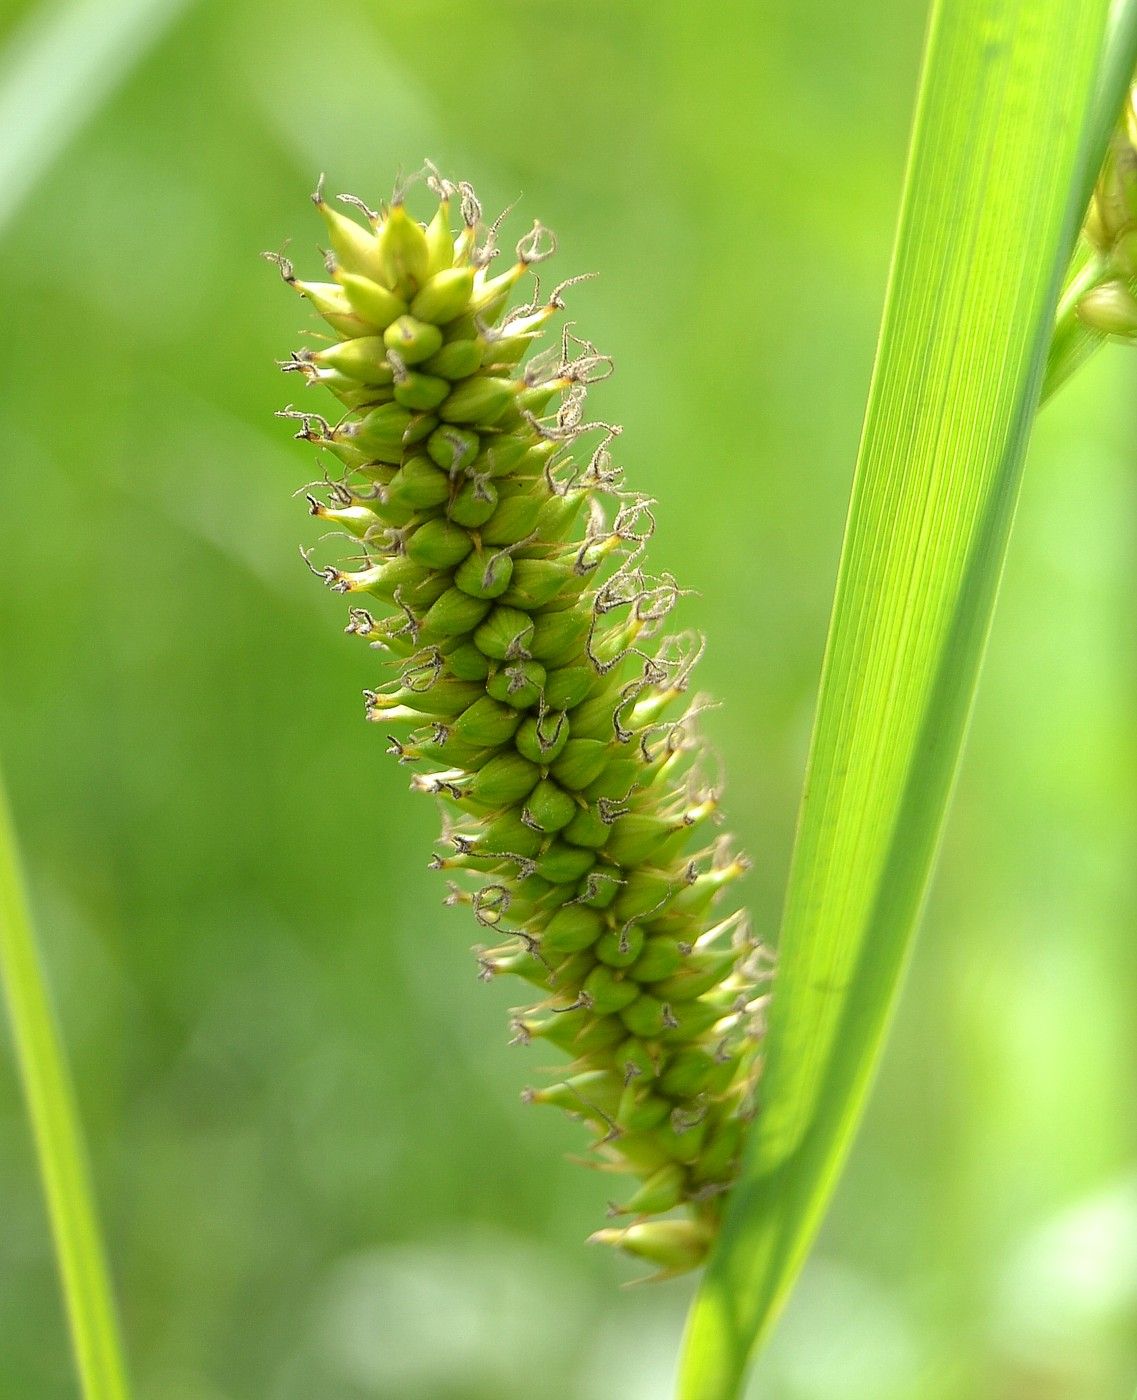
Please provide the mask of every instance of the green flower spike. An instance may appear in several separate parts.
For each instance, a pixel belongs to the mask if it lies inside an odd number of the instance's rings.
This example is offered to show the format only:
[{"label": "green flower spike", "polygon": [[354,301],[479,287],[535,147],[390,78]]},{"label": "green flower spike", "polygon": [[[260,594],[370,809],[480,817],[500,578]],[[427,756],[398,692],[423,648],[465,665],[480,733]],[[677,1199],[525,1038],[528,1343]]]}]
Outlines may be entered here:
[{"label": "green flower spike", "polygon": [[664,1277],[699,1266],[713,1238],[753,1110],[770,961],[739,910],[723,914],[718,901],[748,865],[706,827],[718,819],[718,794],[707,777],[688,683],[702,640],[662,633],[679,590],[672,577],[647,575],[643,556],[654,525],[649,498],[625,489],[609,452],[620,429],[585,419],[586,387],[610,372],[611,362],[565,328],[553,348],[530,354],[574,279],[509,310],[510,294],[556,246],[549,232],[535,223],[505,270],[491,276],[499,225],[486,228],[474,191],[428,172],[437,207],[425,226],[408,215],[401,193],[379,214],[348,197],[365,224],[313,196],[330,240],[326,282],[299,282],[287,260],[276,258],[285,281],[310,302],[336,337],[294,354],[282,368],[331,391],[345,411],[333,421],[289,407],[303,438],[332,454],[338,467],[327,504],[309,496],[312,514],[339,527],[352,544],[353,564],[316,570],[333,590],[354,596],[347,630],[379,651],[393,678],[366,695],[368,718],[386,727],[405,726],[389,752],[416,769],[412,787],[443,800],[445,830],[432,865],[456,876],[447,903],[466,905],[494,942],[476,950],[483,979],[511,973],[537,989],[537,1001],[514,1016],[517,1042],[548,1041],[570,1057],[558,1080],[524,1097],[564,1109],[588,1127],[588,1162],[639,1181],[610,1213],[622,1222],[593,1236],[653,1264]]},{"label": "green flower spike", "polygon": [[1101,346],[1111,340],[1137,343],[1137,87],[1129,92],[1091,196],[1057,310],[1056,324],[1041,395],[1044,402]]},{"label": "green flower spike", "polygon": [[1085,219],[1082,232],[1089,256],[1087,265],[1074,289],[1076,315],[1087,328],[1102,335],[1130,340],[1137,339],[1137,157],[1137,90],[1130,91],[1121,119],[1113,135]]}]

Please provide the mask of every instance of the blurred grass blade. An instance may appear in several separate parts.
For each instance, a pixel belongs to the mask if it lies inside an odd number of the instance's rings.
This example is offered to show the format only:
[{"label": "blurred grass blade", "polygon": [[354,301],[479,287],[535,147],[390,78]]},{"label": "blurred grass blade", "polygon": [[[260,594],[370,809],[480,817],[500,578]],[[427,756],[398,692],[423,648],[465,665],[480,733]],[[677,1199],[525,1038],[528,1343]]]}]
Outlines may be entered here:
[{"label": "blurred grass blade", "polygon": [[7,40],[0,57],[0,234],[15,214],[37,181],[70,139],[76,135],[190,0],[74,0],[67,4],[39,7]]},{"label": "blurred grass blade", "polygon": [[[857,467],[783,924],[761,1107],[722,1236],[694,1305],[679,1384],[683,1400],[723,1400],[737,1394],[751,1348],[764,1337],[801,1265],[850,1143],[879,1054],[928,878],[957,764],[1001,571],[1058,295],[1084,205],[1088,167],[1100,161],[1106,130],[1097,116],[1108,0],[940,0],[933,12],[885,315]],[[1131,45],[1125,63],[1113,63],[1109,105],[1117,112],[1134,57]]]},{"label": "blurred grass blade", "polygon": [[124,1400],[128,1392],[109,1280],[90,1187],[77,1110],[65,1059],[44,983],[19,870],[14,831],[0,779],[0,979],[4,987],[15,1050],[31,1124],[50,1219],[84,1400]]}]

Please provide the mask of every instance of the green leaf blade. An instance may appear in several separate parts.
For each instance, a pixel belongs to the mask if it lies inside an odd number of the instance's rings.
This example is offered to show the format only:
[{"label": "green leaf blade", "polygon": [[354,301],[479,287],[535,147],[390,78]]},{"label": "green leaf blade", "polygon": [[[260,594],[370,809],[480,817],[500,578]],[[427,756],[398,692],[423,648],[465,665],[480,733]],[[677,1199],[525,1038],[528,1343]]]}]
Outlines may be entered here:
[{"label": "green leaf blade", "polygon": [[[1086,176],[1104,141],[1098,83],[1108,5],[1075,0],[943,0],[933,16],[886,310],[857,468],[782,929],[762,1104],[723,1233],[693,1309],[680,1381],[683,1400],[723,1400],[738,1393],[748,1356],[778,1312],[807,1251],[844,1159],[875,1070],[923,899],[959,758],[1007,544],[1059,288],[1083,207]],[[1115,111],[1129,67],[1115,61],[1110,67]]]},{"label": "green leaf blade", "polygon": [[0,988],[7,1006],[11,1035],[34,1142],[83,1400],[128,1400],[129,1388],[113,1294],[87,1162],[79,1114],[64,1051],[45,980],[24,889],[13,826],[0,773]]}]

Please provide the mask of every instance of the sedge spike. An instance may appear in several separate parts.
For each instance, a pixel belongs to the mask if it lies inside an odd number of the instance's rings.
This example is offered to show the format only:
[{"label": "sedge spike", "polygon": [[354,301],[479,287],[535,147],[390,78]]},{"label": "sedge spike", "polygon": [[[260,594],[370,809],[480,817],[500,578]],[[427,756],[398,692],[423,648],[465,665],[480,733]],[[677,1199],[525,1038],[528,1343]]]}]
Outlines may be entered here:
[{"label": "sedge spike", "polygon": [[1137,343],[1137,87],[1128,92],[1121,116],[1113,132],[1088,207],[1060,300],[1041,398],[1045,401],[1101,346],[1110,341]]},{"label": "sedge spike", "polygon": [[1077,316],[1086,326],[1099,333],[1128,340],[1137,339],[1137,300],[1133,289],[1137,271],[1137,90],[1129,92],[1121,119],[1113,133],[1081,232],[1091,251],[1092,275],[1087,286],[1077,298]]},{"label": "sedge spike", "polygon": [[707,829],[719,819],[719,798],[696,726],[704,701],[688,689],[702,639],[663,630],[680,590],[671,576],[651,577],[643,560],[654,525],[650,498],[626,488],[610,454],[620,429],[587,418],[586,388],[609,373],[612,362],[567,328],[543,351],[537,342],[561,311],[570,279],[542,298],[532,270],[556,245],[539,223],[520,240],[504,271],[490,272],[500,229],[485,225],[474,193],[429,171],[436,207],[425,224],[410,217],[400,196],[376,214],[351,197],[345,214],[314,195],[330,244],[325,281],[299,282],[287,260],[276,258],[285,281],[310,302],[327,327],[320,348],[296,351],[282,367],[339,399],[337,417],[288,408],[303,437],[336,459],[327,501],[309,497],[310,511],[349,539],[353,563],[314,569],[334,591],[352,596],[348,632],[369,642],[388,669],[389,680],[366,693],[367,715],[389,734],[390,753],[414,769],[413,788],[444,803],[444,832],[432,864],[451,877],[449,903],[465,904],[491,941],[475,950],[483,979],[511,973],[536,989],[536,1002],[514,1014],[514,1039],[547,1042],[570,1057],[561,1080],[524,1096],[565,1110],[588,1127],[590,1164],[637,1178],[627,1198],[609,1208],[614,1223],[592,1236],[656,1266],[663,1278],[699,1266],[713,1240],[753,1111],[772,958],[751,934],[743,911],[720,904],[748,863]]}]

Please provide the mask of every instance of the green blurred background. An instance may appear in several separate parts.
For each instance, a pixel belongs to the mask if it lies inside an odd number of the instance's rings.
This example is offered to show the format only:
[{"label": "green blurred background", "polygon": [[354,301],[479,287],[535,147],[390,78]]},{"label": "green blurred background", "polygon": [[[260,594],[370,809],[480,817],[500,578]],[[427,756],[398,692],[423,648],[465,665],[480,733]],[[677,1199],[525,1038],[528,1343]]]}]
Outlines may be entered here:
[{"label": "green blurred background", "polygon": [[[729,773],[729,817],[756,864],[747,893],[760,929],[776,929],[844,513],[884,286],[925,14],[906,0],[726,0],[707,10],[689,0],[311,5],[290,0],[8,0],[0,26],[0,252],[9,343],[0,365],[0,738],[55,995],[73,1063],[142,1400],[664,1400],[690,1284],[624,1289],[634,1270],[580,1242],[602,1219],[607,1183],[565,1159],[583,1141],[572,1124],[518,1102],[542,1052],[507,1047],[506,1011],[519,992],[475,981],[474,927],[425,867],[437,819],[362,720],[360,690],[377,678],[371,654],[341,634],[345,608],[306,574],[296,550],[315,535],[293,493],[315,474],[310,453],[272,413],[299,390],[275,372],[307,318],[257,254],[284,244],[313,276],[321,230],[306,200],[318,174],[375,202],[426,156],[475,183],[491,212],[522,195],[514,236],[536,215],[561,235],[557,274],[602,273],[571,293],[570,315],[618,364],[593,403],[627,428],[618,446],[631,482],[659,497],[655,560],[702,594],[684,607],[710,639],[701,681],[724,701],[708,723]],[[880,1082],[837,1200],[751,1392],[768,1400],[1127,1400],[1137,1376],[1137,630],[1133,359],[1109,350],[1040,422],[962,780],[928,915]],[[75,1395],[37,1177],[6,1038],[0,1063],[0,1397],[45,1400]]]}]

